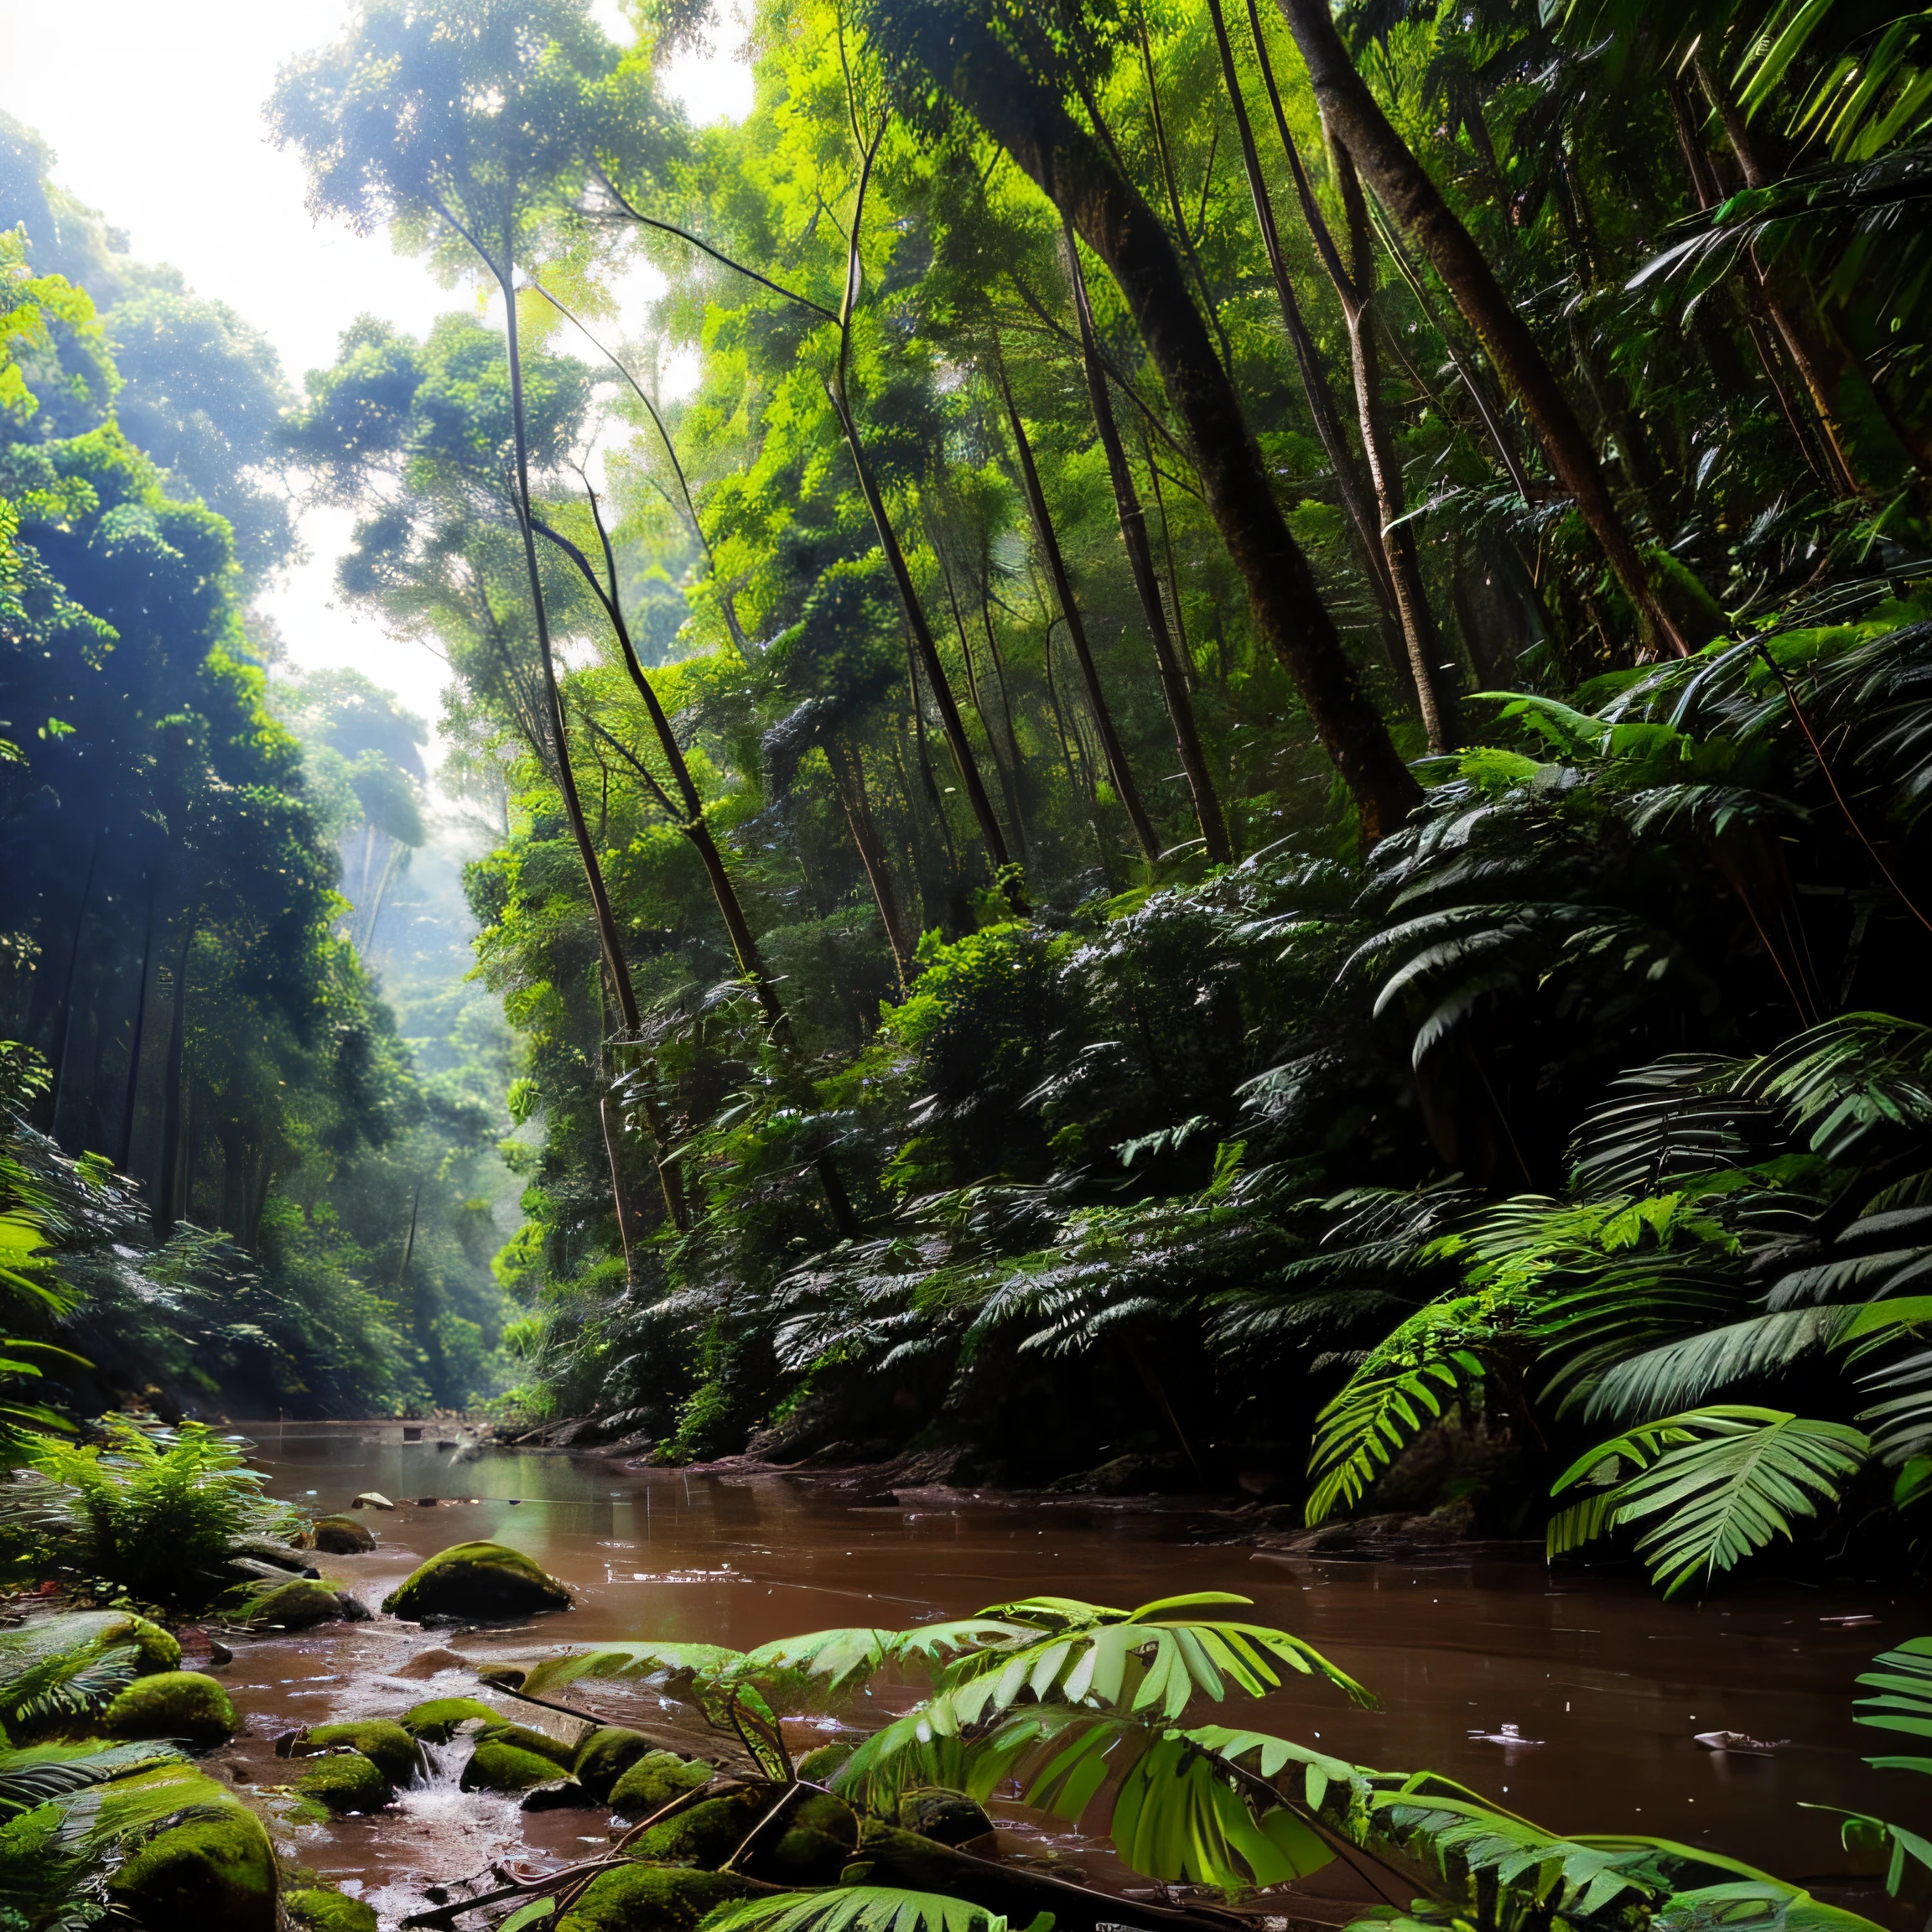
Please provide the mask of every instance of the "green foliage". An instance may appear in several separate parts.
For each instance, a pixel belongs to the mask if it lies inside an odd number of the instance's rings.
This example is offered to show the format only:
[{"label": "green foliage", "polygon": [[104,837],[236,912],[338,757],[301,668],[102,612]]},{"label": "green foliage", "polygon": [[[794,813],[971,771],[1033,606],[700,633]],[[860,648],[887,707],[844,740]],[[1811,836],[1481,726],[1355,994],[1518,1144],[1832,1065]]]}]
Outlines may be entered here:
[{"label": "green foliage", "polygon": [[39,1446],[32,1463],[33,1477],[8,1498],[10,1509],[33,1514],[68,1569],[83,1576],[111,1580],[142,1600],[195,1607],[206,1602],[224,1581],[220,1568],[231,1545],[244,1533],[273,1533],[293,1526],[292,1513],[263,1496],[264,1475],[247,1467],[244,1442],[192,1423],[169,1431],[111,1416],[102,1425],[104,1441],[79,1444],[49,1440]]},{"label": "green foliage", "polygon": [[[879,1886],[838,1886],[803,1898],[794,1895],[745,1900],[716,1908],[704,1921],[704,1932],[1008,1932],[1007,1919],[951,1897]],[[1026,1932],[1045,1932],[1051,1915],[1042,1914]]]}]

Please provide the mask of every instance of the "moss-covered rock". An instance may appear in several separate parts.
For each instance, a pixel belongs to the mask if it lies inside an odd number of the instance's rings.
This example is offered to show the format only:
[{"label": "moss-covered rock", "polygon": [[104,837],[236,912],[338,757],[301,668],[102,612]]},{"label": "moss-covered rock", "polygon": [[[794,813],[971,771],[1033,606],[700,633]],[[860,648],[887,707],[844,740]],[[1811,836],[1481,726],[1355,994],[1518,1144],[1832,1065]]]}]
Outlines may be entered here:
[{"label": "moss-covered rock", "polygon": [[797,1761],[795,1768],[800,1779],[819,1784],[830,1784],[852,1756],[855,1747],[851,1742],[831,1742],[818,1747]]},{"label": "moss-covered rock", "polygon": [[519,1616],[539,1611],[569,1609],[573,1602],[568,1588],[518,1550],[493,1542],[475,1542],[454,1546],[428,1560],[383,1601],[382,1610],[399,1618],[418,1619],[431,1617],[486,1619]]},{"label": "moss-covered rock", "polygon": [[992,1820],[980,1805],[963,1792],[942,1787],[922,1787],[903,1793],[899,1800],[897,1822],[903,1828],[944,1845],[961,1846],[994,1831]]},{"label": "moss-covered rock", "polygon": [[714,1768],[701,1758],[685,1761],[667,1750],[650,1750],[633,1760],[617,1778],[606,1794],[614,1812],[630,1821],[646,1818],[678,1795],[709,1783]]},{"label": "moss-covered rock", "polygon": [[618,1726],[602,1726],[591,1732],[582,1742],[572,1765],[573,1774],[595,1800],[600,1803],[609,1799],[617,1781],[630,1767],[654,1749],[649,1740],[636,1732]]},{"label": "moss-covered rock", "polygon": [[491,1727],[503,1722],[501,1712],[474,1698],[452,1696],[427,1700],[411,1707],[400,1720],[402,1727],[423,1742],[439,1744],[448,1743],[461,1724],[475,1720]]},{"label": "moss-covered rock", "polygon": [[236,1623],[255,1629],[274,1628],[299,1629],[343,1618],[343,1609],[335,1592],[319,1580],[296,1578],[287,1582],[246,1590],[232,1599],[228,1613]]},{"label": "moss-covered rock", "polygon": [[355,1813],[380,1810],[393,1801],[394,1789],[379,1765],[358,1750],[339,1751],[314,1761],[297,1782],[295,1789],[311,1805],[332,1813]]},{"label": "moss-covered rock", "polygon": [[352,1898],[330,1888],[312,1887],[285,1892],[283,1901],[292,1924],[302,1932],[377,1932],[378,1919],[373,1908],[360,1898]]},{"label": "moss-covered rock", "polygon": [[555,1926],[554,1932],[693,1932],[712,1909],[754,1894],[757,1888],[736,1875],[639,1863],[606,1872],[595,1878]]},{"label": "moss-covered rock", "polygon": [[128,1739],[174,1738],[206,1748],[224,1742],[237,1729],[237,1717],[225,1687],[215,1678],[195,1671],[168,1670],[138,1678],[117,1694],[102,1715],[100,1727],[107,1736]]},{"label": "moss-covered rock", "polygon": [[498,1717],[480,1736],[489,1742],[507,1744],[527,1753],[547,1758],[559,1772],[572,1773],[576,1756],[576,1748],[537,1729]]},{"label": "moss-covered rock", "polygon": [[859,1839],[859,1820],[852,1807],[832,1794],[812,1791],[788,1804],[782,1816],[762,1831],[746,1866],[750,1874],[766,1882],[787,1886],[813,1886],[834,1883],[853,1854]]},{"label": "moss-covered rock", "polygon": [[355,1516],[341,1513],[317,1519],[313,1533],[314,1548],[320,1553],[340,1555],[361,1554],[376,1549],[376,1539],[369,1529]]},{"label": "moss-covered rock", "polygon": [[219,1802],[197,1805],[135,1847],[106,1883],[110,1901],[128,1911],[149,1932],[277,1932],[278,1878],[273,1849],[261,1821],[247,1807],[226,1798]]},{"label": "moss-covered rock", "polygon": [[736,1850],[772,1797],[768,1788],[747,1786],[699,1800],[646,1831],[631,1849],[638,1858],[664,1863],[716,1869]]},{"label": "moss-covered rock", "polygon": [[56,1658],[65,1658],[78,1667],[107,1651],[132,1646],[137,1653],[137,1668],[143,1673],[177,1669],[182,1654],[178,1642],[162,1627],[132,1613],[108,1611],[66,1613],[34,1621],[14,1628],[0,1630],[0,1685],[6,1685]]},{"label": "moss-covered rock", "polygon": [[410,1784],[422,1767],[418,1742],[402,1725],[387,1719],[369,1719],[336,1722],[313,1727],[293,1742],[292,1754],[300,1756],[347,1746],[374,1762],[391,1784]]},{"label": "moss-covered rock", "polygon": [[512,1743],[486,1738],[479,1742],[462,1774],[460,1785],[465,1791],[480,1789],[506,1794],[521,1793],[559,1779],[559,1768],[551,1758],[522,1748]]}]

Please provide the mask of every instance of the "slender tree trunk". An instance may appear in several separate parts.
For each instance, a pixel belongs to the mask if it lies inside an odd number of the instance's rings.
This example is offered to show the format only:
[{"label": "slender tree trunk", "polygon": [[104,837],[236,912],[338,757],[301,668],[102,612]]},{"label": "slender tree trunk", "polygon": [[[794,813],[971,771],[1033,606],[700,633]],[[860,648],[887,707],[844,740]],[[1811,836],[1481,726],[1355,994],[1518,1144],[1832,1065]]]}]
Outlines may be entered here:
[{"label": "slender tree trunk", "polygon": [[960,781],[996,875],[1005,875],[1012,860],[988,794],[917,590],[845,399],[828,385],[827,391],[841,425],[862,491],[901,600],[917,656],[927,676]]},{"label": "slender tree trunk", "polygon": [[987,737],[989,754],[995,767],[1014,839],[1025,864],[1029,843],[1018,798],[1016,775],[1000,751],[989,709],[983,697],[970,639],[948,561],[936,532],[929,532],[961,647],[969,696]]},{"label": "slender tree trunk", "polygon": [[914,974],[914,946],[905,927],[896,889],[872,810],[860,753],[840,733],[828,734],[823,746],[837,792],[873,893],[894,962],[902,998]]},{"label": "slender tree trunk", "polygon": [[127,1073],[125,1084],[117,1165],[123,1173],[130,1171],[148,1000],[148,996],[153,948],[155,900],[154,882],[151,873],[147,879],[147,905],[140,970],[132,1031]]},{"label": "slender tree trunk", "polygon": [[[1429,750],[1440,754],[1452,741],[1447,705],[1440,687],[1441,647],[1423,581],[1413,527],[1406,521],[1404,480],[1389,430],[1381,388],[1374,297],[1375,263],[1367,206],[1353,162],[1345,147],[1334,147],[1336,170],[1348,222],[1351,260],[1345,276],[1336,283],[1350,338],[1352,365],[1361,433],[1379,511],[1380,531]],[[1312,231],[1321,220],[1307,183],[1296,171]],[[1332,243],[1324,259],[1336,254]]]},{"label": "slender tree trunk", "polygon": [[[605,966],[626,1033],[634,1038],[642,1031],[641,1016],[630,978],[626,956],[600,865],[590,839],[575,781],[563,704],[556,675],[538,559],[528,477],[527,434],[522,375],[516,292],[508,265],[512,257],[506,241],[505,268],[497,275],[506,305],[507,356],[511,383],[518,518],[543,672],[548,716],[553,738],[560,793],[592,899]],[[654,1107],[646,1108],[655,1143],[656,1165],[673,1224],[683,1232],[689,1225],[682,1174],[673,1159]]]},{"label": "slender tree trunk", "polygon": [[1190,693],[1175,652],[1154,567],[1143,513],[1109,395],[1077,244],[1070,224],[1064,235],[1092,408],[1108,460],[1114,492],[1119,529],[1154,649],[1160,683],[1206,852],[1213,864],[1227,864],[1233,856],[1225,823],[1200,737]]},{"label": "slender tree trunk", "polygon": [[86,919],[90,911],[103,834],[96,832],[90,848],[90,859],[84,877],[62,986],[62,993],[50,1041],[53,1077],[48,1099],[47,1118],[50,1135],[57,1135],[57,1124],[65,1086],[73,1026],[75,985]]},{"label": "slender tree trunk", "polygon": [[[1821,434],[1833,476],[1843,495],[1854,496],[1864,493],[1850,461],[1846,434],[1836,406],[1840,375],[1826,368],[1831,354],[1782,287],[1763,270],[1753,251],[1748,251],[1748,273],[1760,293],[1763,307],[1807,392]],[[1740,107],[1719,75],[1701,54],[1692,63],[1697,80],[1721,123],[1747,188],[1755,190],[1768,185],[1770,176],[1758,153],[1756,140]]]},{"label": "slender tree trunk", "polygon": [[631,1208],[621,1157],[620,1146],[621,1136],[613,1128],[609,1094],[599,1096],[599,1115],[610,1175],[615,1218],[617,1224],[627,1286],[634,1285],[634,1241],[631,1222]]},{"label": "slender tree trunk", "polygon": [[1390,122],[1350,60],[1324,0],[1280,0],[1332,139],[1344,148],[1384,205],[1416,242],[1529,414],[1561,486],[1571,496],[1646,627],[1665,647],[1682,656],[1690,647],[1686,636],[1653,584],[1645,561],[1614,502],[1595,451],[1535,338],[1501,286],[1478,245]]},{"label": "slender tree trunk", "polygon": [[998,37],[990,18],[962,6],[918,5],[899,0],[885,20],[893,43],[912,56],[1003,145],[1115,276],[1191,441],[1204,496],[1248,593],[1257,633],[1288,668],[1325,748],[1354,798],[1364,840],[1370,844],[1400,826],[1421,792],[1359,681],[1274,496],[1270,476],[1202,318],[1189,295],[1175,247],[1157,216],[1051,89],[1026,70]]},{"label": "slender tree trunk", "polygon": [[166,1240],[175,1223],[183,1135],[185,1031],[189,966],[198,922],[196,916],[190,914],[174,976],[171,1017],[164,1074],[161,1156],[155,1183],[153,1218],[157,1239]]},{"label": "slender tree trunk", "polygon": [[[1288,337],[1316,433],[1330,465],[1376,609],[1389,663],[1405,686],[1410,683],[1407,656],[1377,514],[1346,434],[1315,343],[1306,325],[1286,262],[1225,24],[1220,0],[1208,0],[1226,90],[1233,114],[1250,193]],[[1260,46],[1259,22],[1249,1],[1256,42]],[[1265,71],[1271,100],[1275,98],[1271,71]],[[1284,117],[1280,124],[1285,143],[1291,147]]]},{"label": "slender tree trunk", "polygon": [[1059,604],[1095,724],[1111,782],[1145,856],[1150,861],[1158,858],[1161,843],[1147,813],[1109,708],[1041,486],[1033,454],[1002,362],[997,371],[1031,518]]}]

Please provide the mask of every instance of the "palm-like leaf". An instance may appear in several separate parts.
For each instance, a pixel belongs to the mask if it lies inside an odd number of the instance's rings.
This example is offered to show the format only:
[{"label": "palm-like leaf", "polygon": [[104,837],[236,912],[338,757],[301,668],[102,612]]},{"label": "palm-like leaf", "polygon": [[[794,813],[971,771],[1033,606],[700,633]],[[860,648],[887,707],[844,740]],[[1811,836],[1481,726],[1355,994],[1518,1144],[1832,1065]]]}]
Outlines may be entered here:
[{"label": "palm-like leaf", "polygon": [[[1467,1348],[1447,1347],[1440,1354],[1410,1365],[1383,1368],[1377,1359],[1364,1366],[1321,1412],[1310,1467],[1317,1479],[1305,1512],[1311,1525],[1322,1521],[1338,1506],[1354,1504],[1375,1479],[1430,1422],[1440,1418],[1450,1402],[1481,1383],[1485,1371],[1480,1358]],[[1403,1326],[1415,1329],[1441,1311],[1438,1304]],[[1386,1344],[1377,1358],[1393,1352]],[[1392,1341],[1400,1348],[1402,1331]]]},{"label": "palm-like leaf", "polygon": [[[1638,1547],[1667,1595],[1675,1594],[1701,1575],[1707,1581],[1835,1501],[1871,1453],[1870,1440],[1854,1428],[1764,1408],[1730,1404],[1690,1410],[1638,1427],[1588,1452],[1559,1478],[1551,1490],[1555,1496],[1587,1479],[1599,1489],[1615,1484],[1609,1495],[1591,1498],[1553,1521],[1548,1539],[1554,1551],[1613,1527],[1639,1526]],[[1626,1462],[1636,1472],[1621,1481]]]},{"label": "palm-like leaf", "polygon": [[[719,1908],[703,1921],[702,1932],[1008,1932],[1007,1919],[949,1896],[871,1885],[854,1885],[802,1895],[795,1893],[742,1901]],[[1044,1932],[1047,1921],[1043,1914],[1028,1932]]]},{"label": "palm-like leaf", "polygon": [[155,1764],[183,1761],[183,1753],[167,1742],[142,1742],[106,1746],[94,1742],[70,1746],[43,1745],[0,1753],[0,1818],[13,1817],[64,1794],[150,1768]]}]

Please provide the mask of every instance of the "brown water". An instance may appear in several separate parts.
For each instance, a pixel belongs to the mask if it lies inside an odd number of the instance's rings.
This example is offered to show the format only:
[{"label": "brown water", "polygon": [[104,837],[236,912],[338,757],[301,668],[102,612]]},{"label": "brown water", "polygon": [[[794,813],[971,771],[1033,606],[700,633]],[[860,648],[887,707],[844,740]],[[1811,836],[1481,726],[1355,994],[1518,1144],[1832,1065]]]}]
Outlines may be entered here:
[{"label": "brown water", "polygon": [[[1832,1819],[1803,1803],[1868,1810],[1924,1828],[1924,1781],[1862,1763],[1892,1742],[1850,1722],[1855,1677],[1876,1652],[1932,1628],[1925,1592],[1858,1583],[1737,1590],[1705,1606],[1664,1604],[1624,1579],[1551,1578],[1535,1561],[1483,1560],[1421,1566],[1285,1559],[1208,1540],[1228,1530],[1207,1509],[937,1493],[903,1507],[854,1507],[857,1493],[782,1477],[641,1470],[592,1457],[491,1452],[476,1459],[402,1439],[401,1425],[248,1424],[276,1493],[326,1512],[371,1488],[398,1502],[394,1514],[367,1512],[379,1549],[323,1565],[372,1607],[423,1558],[455,1542],[489,1537],[523,1550],[576,1592],[574,1612],[454,1635],[377,1621],[246,1644],[225,1672],[252,1732],[221,1760],[260,1784],[289,1778],[270,1740],[288,1727],[347,1715],[397,1711],[421,1696],[473,1690],[466,1673],[436,1675],[433,1649],[499,1658],[622,1637],[711,1641],[740,1648],[831,1624],[905,1625],[1043,1592],[1124,1606],[1187,1591],[1224,1588],[1254,1598],[1255,1618],[1304,1636],[1379,1695],[1379,1711],[1356,1711],[1323,1686],[1297,1681],[1238,1717],[1380,1768],[1440,1769],[1559,1831],[1644,1832],[1711,1846],[1800,1881],[1836,1881],[1852,1869]],[[423,1883],[589,1856],[609,1836],[600,1812],[517,1813],[511,1801],[457,1793],[453,1763],[387,1813],[290,1831],[298,1858],[373,1899],[387,1928],[419,1905]],[[1012,1844],[1067,1858],[1098,1883],[1135,1884],[1104,1851],[1011,1816]],[[1768,1758],[1705,1751],[1692,1733],[1723,1729],[1789,1742]],[[645,1693],[621,1685],[577,1686],[568,1695],[587,1710],[619,1718]],[[1834,1899],[1890,1918],[1881,1893],[1829,1883]],[[1509,1723],[1536,1743],[1506,1747],[1472,1737]]]}]

